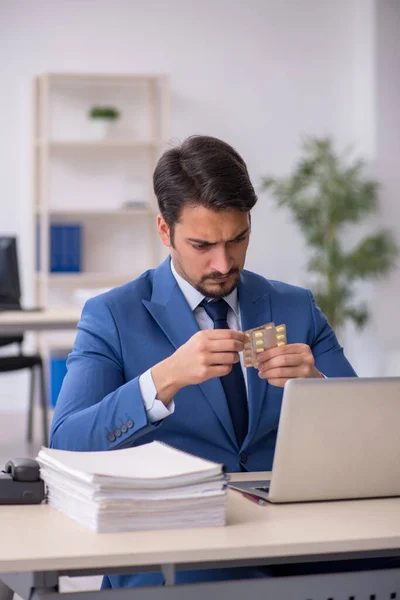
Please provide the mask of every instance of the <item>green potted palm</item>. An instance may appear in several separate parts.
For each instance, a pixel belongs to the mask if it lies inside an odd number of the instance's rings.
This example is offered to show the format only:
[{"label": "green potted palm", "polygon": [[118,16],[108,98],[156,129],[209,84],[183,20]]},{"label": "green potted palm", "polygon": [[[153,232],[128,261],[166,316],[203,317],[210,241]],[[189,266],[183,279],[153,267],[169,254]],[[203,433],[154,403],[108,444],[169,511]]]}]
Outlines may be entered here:
[{"label": "green potted palm", "polygon": [[115,107],[107,106],[93,105],[89,111],[89,115],[91,126],[91,134],[93,139],[101,140],[107,137],[110,133],[112,124],[116,122],[120,117],[120,112]]},{"label": "green potted palm", "polygon": [[358,282],[385,276],[394,267],[398,253],[398,247],[391,231],[382,228],[366,235],[359,242],[349,245],[349,226],[371,223],[372,219],[378,212],[378,182],[365,176],[365,164],[363,160],[351,159],[348,154],[340,155],[335,153],[331,138],[311,138],[306,139],[302,149],[304,153],[291,174],[284,178],[267,177],[262,180],[262,189],[271,193],[278,206],[288,208],[294,221],[299,227],[304,237],[309,254],[307,269],[311,276],[309,284],[315,295],[317,303],[326,315],[332,327],[340,330],[350,320],[361,329],[369,319],[368,305],[357,292]]}]

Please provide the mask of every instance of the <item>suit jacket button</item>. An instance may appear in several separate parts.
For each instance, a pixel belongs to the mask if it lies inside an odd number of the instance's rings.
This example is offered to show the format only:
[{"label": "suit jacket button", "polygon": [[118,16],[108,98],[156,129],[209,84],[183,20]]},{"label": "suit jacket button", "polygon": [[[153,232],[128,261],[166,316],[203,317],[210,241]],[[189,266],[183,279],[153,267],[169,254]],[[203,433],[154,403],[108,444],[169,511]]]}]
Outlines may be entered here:
[{"label": "suit jacket button", "polygon": [[126,424],[123,424],[120,428],[120,429],[122,433],[126,433],[127,432],[127,428],[128,429]]},{"label": "suit jacket button", "polygon": [[114,442],[116,438],[114,434],[113,433],[109,433],[107,436],[107,438],[110,442]]},{"label": "suit jacket button", "polygon": [[241,453],[239,457],[241,462],[241,463],[246,464],[247,460],[247,455],[245,453]]},{"label": "suit jacket button", "polygon": [[128,428],[128,429],[133,428],[134,425],[134,421],[132,420],[128,420],[126,424]]},{"label": "suit jacket button", "polygon": [[121,430],[120,429],[116,429],[114,432],[114,434],[116,437],[120,437],[122,434]]}]

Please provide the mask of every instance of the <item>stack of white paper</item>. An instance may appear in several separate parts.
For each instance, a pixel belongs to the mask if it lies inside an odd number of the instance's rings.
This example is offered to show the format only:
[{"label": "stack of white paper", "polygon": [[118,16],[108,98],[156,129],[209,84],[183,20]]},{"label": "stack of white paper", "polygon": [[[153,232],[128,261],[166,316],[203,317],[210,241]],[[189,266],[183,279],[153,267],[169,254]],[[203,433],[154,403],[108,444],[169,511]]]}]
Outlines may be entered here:
[{"label": "stack of white paper", "polygon": [[74,452],[42,448],[37,458],[41,468],[41,476],[46,484],[49,504],[79,522],[97,532],[114,532],[134,530],[218,526],[225,525],[226,509],[226,481],[222,466],[186,453],[158,441],[137,447],[103,452]]}]

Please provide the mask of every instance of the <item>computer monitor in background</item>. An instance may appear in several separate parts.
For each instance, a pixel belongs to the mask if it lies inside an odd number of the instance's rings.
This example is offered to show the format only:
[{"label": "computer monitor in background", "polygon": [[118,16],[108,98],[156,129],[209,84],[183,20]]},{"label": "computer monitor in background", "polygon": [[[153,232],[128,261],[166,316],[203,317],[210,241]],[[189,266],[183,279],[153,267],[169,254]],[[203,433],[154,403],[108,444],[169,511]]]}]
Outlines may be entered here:
[{"label": "computer monitor in background", "polygon": [[0,236],[0,309],[17,308],[20,306],[20,294],[21,296],[20,286],[18,262],[16,237],[7,236]]}]

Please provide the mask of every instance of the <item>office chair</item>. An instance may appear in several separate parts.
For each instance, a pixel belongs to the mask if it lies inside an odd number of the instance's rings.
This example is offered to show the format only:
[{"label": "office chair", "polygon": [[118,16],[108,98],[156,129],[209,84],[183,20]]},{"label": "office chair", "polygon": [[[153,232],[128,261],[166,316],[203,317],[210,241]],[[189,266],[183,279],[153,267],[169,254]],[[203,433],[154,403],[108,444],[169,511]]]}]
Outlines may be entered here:
[{"label": "office chair", "polygon": [[48,446],[48,431],[47,400],[46,385],[45,381],[43,360],[39,353],[33,354],[24,354],[22,350],[23,335],[16,335],[14,336],[0,337],[0,347],[16,344],[19,346],[19,353],[12,355],[0,355],[0,373],[9,372],[27,369],[31,370],[27,431],[27,441],[32,443],[33,435],[33,415],[35,391],[35,375],[38,374],[39,394],[42,412],[42,427],[43,431],[42,442],[44,446]]},{"label": "office chair", "polygon": [[[47,402],[43,361],[40,354],[27,355],[22,352],[23,335],[0,337],[0,346],[4,347],[16,343],[19,347],[19,354],[15,355],[0,356],[0,372],[8,372],[26,369],[30,369],[31,373],[29,405],[28,416],[27,438],[28,442],[32,441],[35,377],[36,371],[39,376],[39,389],[42,409],[43,443],[46,447],[48,443]],[[22,310],[20,299],[21,295],[16,236],[0,236],[0,310]]]}]

